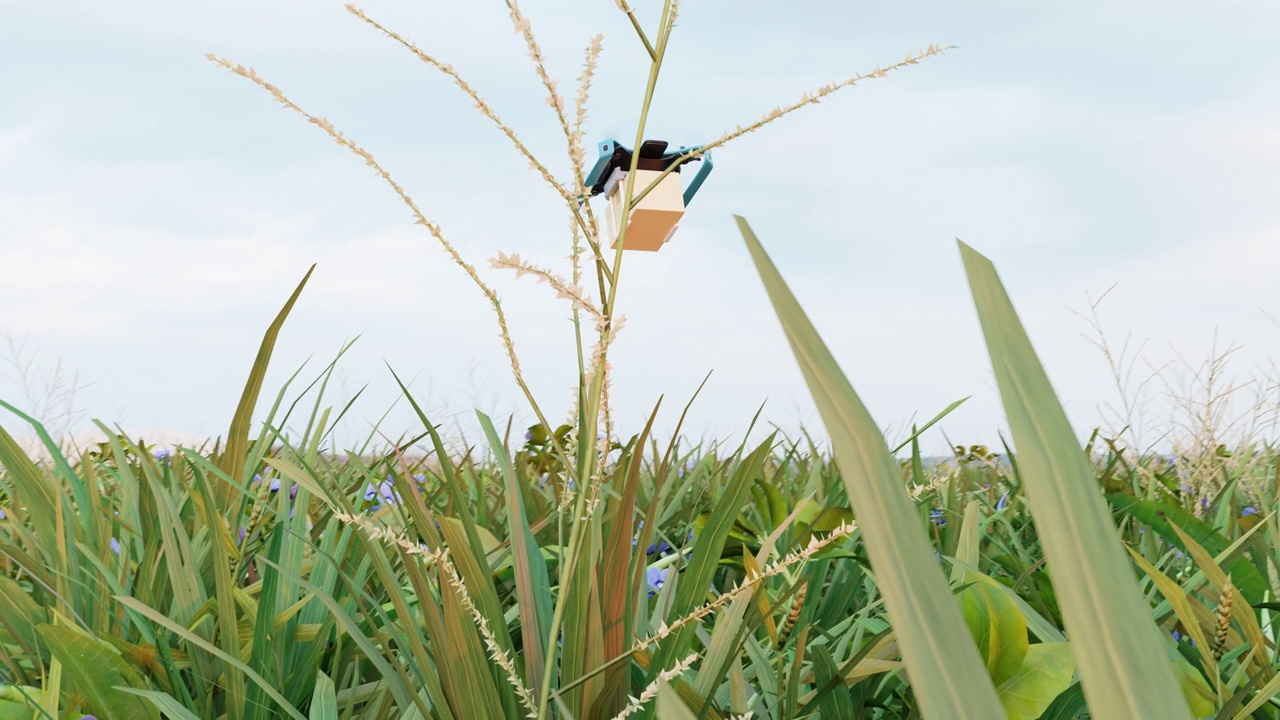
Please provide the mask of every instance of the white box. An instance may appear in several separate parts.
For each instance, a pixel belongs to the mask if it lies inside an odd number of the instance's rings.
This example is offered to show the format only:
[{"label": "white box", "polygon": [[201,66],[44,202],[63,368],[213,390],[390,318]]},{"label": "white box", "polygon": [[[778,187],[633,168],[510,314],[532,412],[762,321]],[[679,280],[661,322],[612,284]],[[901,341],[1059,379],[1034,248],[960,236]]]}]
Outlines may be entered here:
[{"label": "white box", "polygon": [[[667,174],[631,211],[624,241],[624,250],[657,251],[670,239],[685,211],[682,186],[679,175],[674,172]],[[626,177],[626,172],[616,170],[606,186],[607,210],[607,225],[612,249],[616,249],[620,228]],[[637,169],[632,194],[639,195],[660,175],[659,171]]]}]

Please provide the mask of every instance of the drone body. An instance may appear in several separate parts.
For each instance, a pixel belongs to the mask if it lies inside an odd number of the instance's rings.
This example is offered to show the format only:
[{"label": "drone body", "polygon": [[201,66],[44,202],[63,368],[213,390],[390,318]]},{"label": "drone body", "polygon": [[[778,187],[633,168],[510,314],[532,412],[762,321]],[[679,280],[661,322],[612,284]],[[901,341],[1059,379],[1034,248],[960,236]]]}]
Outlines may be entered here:
[{"label": "drone body", "polygon": [[[666,141],[644,141],[638,151],[633,189],[636,196],[652,186],[631,209],[623,242],[625,250],[657,251],[671,238],[689,203],[713,167],[709,153],[685,159],[689,153],[697,151],[699,147],[684,147],[668,153]],[[608,203],[606,212],[607,228],[612,248],[616,249],[624,209],[625,181],[633,160],[632,151],[612,139],[599,143],[600,157],[584,182],[589,196],[604,195]],[[685,162],[698,161],[703,163],[686,188],[682,187],[679,177],[683,158]]]}]

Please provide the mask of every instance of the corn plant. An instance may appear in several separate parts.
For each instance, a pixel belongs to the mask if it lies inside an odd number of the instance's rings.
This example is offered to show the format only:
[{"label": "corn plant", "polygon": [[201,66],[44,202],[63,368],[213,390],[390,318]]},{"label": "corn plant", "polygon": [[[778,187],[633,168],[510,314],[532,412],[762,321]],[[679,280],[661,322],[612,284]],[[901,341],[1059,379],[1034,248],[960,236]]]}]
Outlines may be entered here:
[{"label": "corn plant", "polygon": [[[811,437],[770,436],[756,446],[687,445],[678,428],[664,443],[652,433],[660,401],[643,429],[620,434],[611,414],[609,352],[626,318],[618,311],[628,215],[654,186],[636,186],[637,152],[624,185],[619,237],[606,238],[584,189],[586,103],[603,45],[590,39],[572,106],[559,94],[527,16],[513,0],[506,4],[565,140],[567,164],[545,163],[454,68],[351,5],[352,15],[455,84],[531,165],[565,205],[571,261],[565,274],[499,251],[489,264],[546,282],[571,307],[577,371],[569,422],[555,425],[526,382],[500,297],[372,153],[246,66],[211,55],[210,60],[256,85],[369,165],[477,288],[493,310],[512,374],[537,422],[521,442],[479,410],[480,443],[452,444],[393,372],[422,429],[393,439],[376,428],[359,448],[337,447],[332,429],[353,404],[329,406],[325,392],[337,359],[286,406],[297,373],[281,389],[256,436],[251,430],[273,349],[311,271],[269,326],[223,443],[159,452],[103,424],[103,444],[72,453],[16,406],[2,404],[40,434],[47,458],[33,459],[0,427],[0,720],[47,718],[413,718],[778,718],[1101,718],[1280,717],[1274,636],[1276,450],[1258,445],[1167,459],[1136,456],[1098,433],[1081,449],[990,262],[962,243],[961,253],[1012,433],[1012,448],[958,447],[951,463],[926,463],[918,439],[963,401],[951,404],[892,450],[743,219],[738,224],[829,433],[831,454]],[[647,31],[626,2],[618,2],[650,59],[634,139],[641,146],[680,7],[665,0],[655,33]],[[669,171],[847,87],[945,52],[933,45],[901,62],[821,88],[682,156]],[[305,416],[300,433],[283,429]]]}]

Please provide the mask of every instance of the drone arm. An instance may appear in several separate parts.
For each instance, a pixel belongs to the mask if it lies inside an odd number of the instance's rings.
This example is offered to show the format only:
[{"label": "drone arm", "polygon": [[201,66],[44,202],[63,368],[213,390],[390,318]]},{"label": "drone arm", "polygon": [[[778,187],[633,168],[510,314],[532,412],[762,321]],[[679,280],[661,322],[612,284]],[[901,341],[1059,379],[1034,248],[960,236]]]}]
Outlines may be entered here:
[{"label": "drone arm", "polygon": [[713,168],[712,158],[709,151],[701,156],[701,164],[696,173],[690,181],[683,194],[683,203],[687,207]]},{"label": "drone arm", "polygon": [[583,184],[588,193],[579,199],[579,204],[583,203],[591,193],[591,189],[600,181],[603,175],[608,168],[615,149],[618,145],[617,140],[609,139],[598,143],[599,156],[595,164],[584,179]]}]

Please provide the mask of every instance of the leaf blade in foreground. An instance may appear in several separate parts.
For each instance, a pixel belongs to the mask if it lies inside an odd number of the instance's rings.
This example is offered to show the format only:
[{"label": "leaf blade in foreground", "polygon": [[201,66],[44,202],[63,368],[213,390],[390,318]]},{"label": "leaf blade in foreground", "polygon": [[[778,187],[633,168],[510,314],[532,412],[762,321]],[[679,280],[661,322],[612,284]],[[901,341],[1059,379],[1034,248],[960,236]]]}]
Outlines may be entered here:
[{"label": "leaf blade in foreground", "polygon": [[883,596],[922,715],[928,718],[972,718],[986,720],[1006,717],[1001,704],[924,531],[880,431],[744,219],[737,216],[737,222],[825,424]]},{"label": "leaf blade in foreground", "polygon": [[959,245],[1018,456],[1035,525],[1040,536],[1092,716],[1099,719],[1160,718],[1190,720],[1191,716],[1167,661],[1159,633],[1137,587],[1135,577],[1093,473],[1044,370],[990,261],[963,243]]}]

